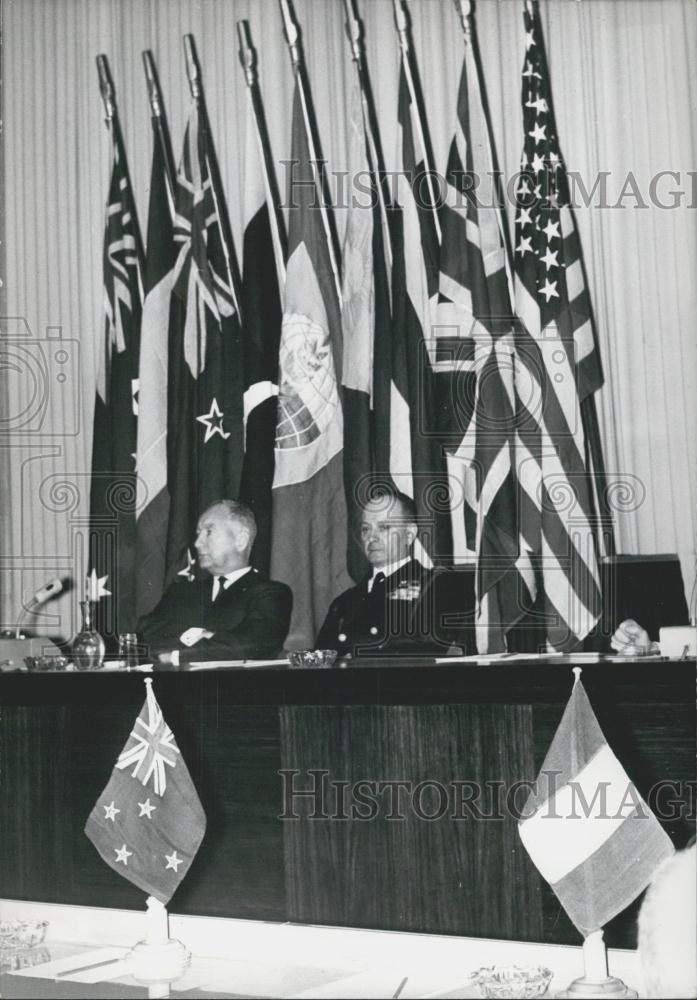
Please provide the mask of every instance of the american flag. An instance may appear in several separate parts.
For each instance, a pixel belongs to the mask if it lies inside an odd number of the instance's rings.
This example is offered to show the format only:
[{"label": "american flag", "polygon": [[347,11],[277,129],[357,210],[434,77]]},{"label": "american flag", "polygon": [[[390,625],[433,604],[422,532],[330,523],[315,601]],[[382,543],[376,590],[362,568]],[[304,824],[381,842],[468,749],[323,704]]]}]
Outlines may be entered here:
[{"label": "american flag", "polygon": [[[501,213],[493,180],[493,160],[472,45],[474,26],[470,23],[458,96],[456,132],[452,142],[446,174],[446,202],[442,211],[442,240],[440,264],[440,361],[441,400],[450,399],[443,416],[450,416],[453,454],[467,462],[472,474],[467,481],[467,506],[460,509],[463,515],[473,509],[476,520],[476,543],[477,647],[480,652],[503,651],[505,632],[521,617],[529,565],[520,566],[514,447],[515,437],[514,352],[513,321]],[[449,329],[454,336],[447,340],[442,334]],[[443,391],[443,383],[450,383],[448,392]]]},{"label": "american flag", "polygon": [[538,9],[535,0],[524,0],[526,55],[522,76],[523,125],[525,134],[517,201],[515,248],[515,307],[523,326],[516,337],[517,459],[521,531],[526,547],[538,566],[543,589],[548,641],[559,650],[571,649],[590,631],[601,613],[601,590],[591,520],[591,489],[585,465],[580,400],[603,384],[578,238],[569,202],[568,185],[554,122],[550,86]]}]

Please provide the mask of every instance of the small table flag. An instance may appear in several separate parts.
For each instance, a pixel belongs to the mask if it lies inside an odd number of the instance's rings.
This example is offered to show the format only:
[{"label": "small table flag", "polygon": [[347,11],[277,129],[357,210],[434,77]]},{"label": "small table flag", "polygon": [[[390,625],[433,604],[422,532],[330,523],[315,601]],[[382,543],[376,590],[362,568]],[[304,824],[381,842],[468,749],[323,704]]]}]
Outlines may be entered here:
[{"label": "small table flag", "polygon": [[648,886],[661,862],[674,853],[673,843],[639,793],[608,744],[577,674],[574,688],[537,779],[524,808],[519,827],[520,838],[537,869],[553,889],[573,923],[584,937],[599,929],[631,903]]},{"label": "small table flag", "polygon": [[146,699],[127,741],[117,760],[108,783],[99,797],[86,823],[85,832],[105,862],[118,873],[166,905],[189,869],[205,833],[206,818],[194,785],[171,730],[167,725],[152,689],[152,680],[148,677]]}]

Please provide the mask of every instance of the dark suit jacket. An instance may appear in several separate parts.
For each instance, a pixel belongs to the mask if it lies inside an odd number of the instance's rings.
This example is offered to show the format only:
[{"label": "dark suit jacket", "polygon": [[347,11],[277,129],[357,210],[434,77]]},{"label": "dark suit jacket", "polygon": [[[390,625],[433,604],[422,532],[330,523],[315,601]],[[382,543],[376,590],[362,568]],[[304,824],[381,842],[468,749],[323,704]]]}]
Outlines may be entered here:
[{"label": "dark suit jacket", "polygon": [[418,561],[412,559],[385,580],[385,600],[376,599],[374,592],[368,593],[368,577],[333,601],[316,640],[316,648],[338,649],[340,655],[368,656],[403,653],[444,655],[452,645],[458,645],[466,654],[475,651],[472,623],[474,596],[469,578],[456,573],[443,573],[424,568]]},{"label": "dark suit jacket", "polygon": [[[285,584],[267,579],[252,569],[219,594],[215,602],[211,600],[213,578],[209,576],[201,580],[176,582],[169,587],[154,610],[141,619],[138,630],[141,640],[149,646],[151,655],[180,650],[180,663],[215,659],[274,658],[279,654],[288,632],[292,605],[292,592]],[[189,627],[200,627],[214,632],[213,638],[200,640],[191,647],[183,646],[178,637]]]}]

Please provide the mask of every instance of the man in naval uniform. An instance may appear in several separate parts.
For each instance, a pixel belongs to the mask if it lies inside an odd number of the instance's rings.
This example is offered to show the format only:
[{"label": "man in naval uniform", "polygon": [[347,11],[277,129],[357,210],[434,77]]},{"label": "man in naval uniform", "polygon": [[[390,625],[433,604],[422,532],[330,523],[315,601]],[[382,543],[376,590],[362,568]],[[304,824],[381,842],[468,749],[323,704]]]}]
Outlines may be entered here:
[{"label": "man in naval uniform", "polygon": [[372,571],[356,586],[344,592],[333,601],[316,641],[316,649],[337,649],[340,654],[367,657],[389,653],[444,654],[455,644],[465,653],[474,652],[472,620],[474,597],[471,581],[459,574],[442,574],[425,567],[413,555],[413,546],[418,534],[415,506],[409,498],[397,492],[384,493],[367,501],[362,509],[361,542]]}]

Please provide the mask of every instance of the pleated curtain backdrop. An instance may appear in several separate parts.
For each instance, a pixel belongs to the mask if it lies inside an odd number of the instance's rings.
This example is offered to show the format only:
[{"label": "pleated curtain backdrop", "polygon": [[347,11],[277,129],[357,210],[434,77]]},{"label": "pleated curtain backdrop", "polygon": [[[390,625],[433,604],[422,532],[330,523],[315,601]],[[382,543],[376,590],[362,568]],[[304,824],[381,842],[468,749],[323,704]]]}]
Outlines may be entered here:
[{"label": "pleated curtain backdrop", "polygon": [[[273,0],[5,0],[3,6],[4,192],[2,339],[17,342],[2,369],[0,499],[2,503],[1,612],[4,625],[15,623],[22,601],[53,574],[78,578],[85,571],[81,540],[87,525],[94,386],[104,326],[101,257],[110,154],[94,58],[103,51],[111,65],[141,226],[145,230],[152,140],[141,50],[151,48],[156,58],[177,160],[190,100],[181,43],[185,32],[195,36],[238,256],[242,245],[246,144],[252,142],[246,88],[238,60],[237,19],[248,18],[259,57],[260,79],[281,192],[286,190],[285,160],[289,157],[292,74],[277,3]],[[601,171],[608,189],[605,205],[597,188],[589,206],[577,209],[606,378],[597,400],[608,474],[612,483],[618,550],[626,553],[679,552],[688,593],[694,579],[697,478],[697,280],[697,134],[697,4],[692,0],[541,0],[558,129],[568,168],[580,176],[589,192]],[[342,0],[296,0],[319,127],[330,171],[345,171],[353,68],[345,35]],[[476,19],[500,163],[509,178],[518,170],[522,141],[520,75],[525,49],[520,0],[479,0]],[[464,44],[451,0],[414,0],[409,4],[437,169],[443,173],[455,120],[455,100]],[[398,49],[391,0],[358,0],[388,169],[397,168]],[[67,595],[47,607],[36,623],[37,630],[69,637],[75,630],[74,596]],[[34,358],[47,342],[55,356],[59,336],[64,342],[63,380],[43,385]],[[345,211],[336,212],[340,236],[345,228]]]}]

